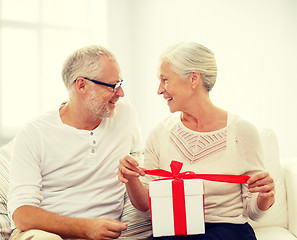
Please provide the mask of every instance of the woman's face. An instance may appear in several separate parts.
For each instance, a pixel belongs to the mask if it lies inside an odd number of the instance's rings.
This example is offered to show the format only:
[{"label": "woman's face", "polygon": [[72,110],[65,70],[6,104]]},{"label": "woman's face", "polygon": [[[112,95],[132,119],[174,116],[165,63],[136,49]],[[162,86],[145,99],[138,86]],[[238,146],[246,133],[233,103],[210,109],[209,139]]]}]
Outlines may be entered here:
[{"label": "woman's face", "polygon": [[170,112],[183,111],[185,110],[186,106],[189,102],[189,98],[190,98],[192,92],[191,89],[191,84],[189,80],[182,77],[173,71],[172,70],[169,63],[165,62],[163,62],[160,67],[159,74],[160,83],[159,86],[157,94],[163,95],[163,98],[166,100],[170,110]]}]

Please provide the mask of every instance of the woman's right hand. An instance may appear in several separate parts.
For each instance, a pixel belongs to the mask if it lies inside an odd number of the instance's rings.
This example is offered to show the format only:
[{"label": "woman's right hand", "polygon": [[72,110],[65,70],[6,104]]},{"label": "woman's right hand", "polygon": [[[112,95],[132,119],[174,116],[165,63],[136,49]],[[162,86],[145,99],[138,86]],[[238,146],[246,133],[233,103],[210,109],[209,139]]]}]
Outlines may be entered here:
[{"label": "woman's right hand", "polygon": [[130,179],[137,178],[140,176],[144,176],[145,175],[144,168],[139,167],[139,163],[132,157],[130,155],[126,155],[124,158],[120,159],[119,165],[118,168],[118,177],[120,181],[124,183],[128,183]]}]

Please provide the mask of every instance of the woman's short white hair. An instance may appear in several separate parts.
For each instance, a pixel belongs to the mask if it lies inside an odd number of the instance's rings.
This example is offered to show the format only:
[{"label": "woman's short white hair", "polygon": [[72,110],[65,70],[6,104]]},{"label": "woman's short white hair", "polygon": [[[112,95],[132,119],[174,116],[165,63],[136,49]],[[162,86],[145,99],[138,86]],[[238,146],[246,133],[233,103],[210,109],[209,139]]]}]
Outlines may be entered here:
[{"label": "woman's short white hair", "polygon": [[[92,45],[78,49],[67,58],[63,66],[62,73],[62,78],[65,85],[68,90],[70,90],[73,83],[78,77],[84,77],[95,78],[98,73],[99,61],[101,57],[107,57],[112,60],[116,61],[114,55],[110,51],[105,48],[101,46]],[[99,73],[101,72],[99,69]]]},{"label": "woman's short white hair", "polygon": [[204,83],[205,88],[209,91],[212,89],[216,81],[217,75],[217,67],[215,58],[214,53],[204,46],[194,42],[183,42],[174,45],[168,48],[160,57],[160,64],[167,61],[170,65],[172,70],[178,74],[182,77],[188,77],[191,72],[198,71]]}]

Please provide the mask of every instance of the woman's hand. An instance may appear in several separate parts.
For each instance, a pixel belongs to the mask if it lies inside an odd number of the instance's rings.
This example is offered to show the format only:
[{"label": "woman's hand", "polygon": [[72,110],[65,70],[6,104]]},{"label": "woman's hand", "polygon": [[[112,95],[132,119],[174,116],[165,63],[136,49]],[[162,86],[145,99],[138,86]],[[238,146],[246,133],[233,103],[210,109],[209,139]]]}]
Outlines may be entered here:
[{"label": "woman's hand", "polygon": [[124,183],[128,183],[130,179],[137,178],[140,176],[144,176],[145,175],[144,168],[139,167],[139,163],[132,157],[129,155],[128,155],[121,159],[118,167],[118,177],[120,181]]},{"label": "woman's hand", "polygon": [[275,200],[275,186],[273,178],[270,176],[268,172],[260,172],[260,173],[253,175],[248,181],[248,187],[250,192],[253,193],[259,192],[259,194],[257,200],[257,204],[259,209],[263,211],[267,210],[274,204]]},{"label": "woman's hand", "polygon": [[145,175],[144,168],[139,167],[139,163],[132,157],[128,155],[121,159],[120,160],[118,168],[118,177],[121,182],[125,183],[130,200],[134,207],[141,211],[145,212],[149,209],[148,190],[141,182],[139,178],[139,176],[143,176]]}]

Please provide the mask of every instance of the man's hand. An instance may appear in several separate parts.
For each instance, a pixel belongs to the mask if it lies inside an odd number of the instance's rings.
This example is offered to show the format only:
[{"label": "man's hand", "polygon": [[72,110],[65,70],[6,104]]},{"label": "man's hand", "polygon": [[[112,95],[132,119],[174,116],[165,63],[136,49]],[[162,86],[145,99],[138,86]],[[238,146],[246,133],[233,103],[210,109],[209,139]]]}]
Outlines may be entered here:
[{"label": "man's hand", "polygon": [[87,235],[89,239],[95,240],[99,240],[116,239],[121,235],[121,232],[127,229],[127,224],[125,223],[120,222],[116,220],[108,218],[104,218],[100,219],[96,219],[90,220],[90,226],[89,224]]},{"label": "man's hand", "polygon": [[144,176],[145,175],[144,170],[146,169],[139,167],[139,163],[132,157],[129,155],[128,155],[121,159],[118,167],[118,177],[120,181],[124,183],[128,183],[130,179],[137,178],[140,176]]},{"label": "man's hand", "polygon": [[262,172],[252,176],[248,181],[248,185],[249,191],[253,193],[258,192],[259,192],[259,194],[257,200],[257,204],[259,209],[263,211],[267,210],[274,204],[275,200],[275,186],[273,178],[270,176],[268,172]]}]

